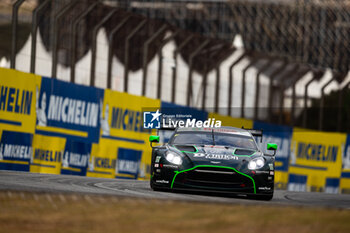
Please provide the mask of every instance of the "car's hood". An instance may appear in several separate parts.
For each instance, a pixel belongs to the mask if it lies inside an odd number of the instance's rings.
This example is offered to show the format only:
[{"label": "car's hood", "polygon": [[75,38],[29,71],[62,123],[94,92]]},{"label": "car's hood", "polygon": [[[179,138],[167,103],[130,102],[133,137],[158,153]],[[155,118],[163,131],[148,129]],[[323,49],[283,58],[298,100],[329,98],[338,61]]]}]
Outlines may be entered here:
[{"label": "car's hood", "polygon": [[247,162],[253,157],[258,156],[261,154],[259,151],[252,150],[239,148],[219,146],[211,146],[195,145],[191,146],[187,145],[174,145],[174,147],[188,158],[192,162],[194,166],[199,165],[208,165],[229,166],[233,166]]}]

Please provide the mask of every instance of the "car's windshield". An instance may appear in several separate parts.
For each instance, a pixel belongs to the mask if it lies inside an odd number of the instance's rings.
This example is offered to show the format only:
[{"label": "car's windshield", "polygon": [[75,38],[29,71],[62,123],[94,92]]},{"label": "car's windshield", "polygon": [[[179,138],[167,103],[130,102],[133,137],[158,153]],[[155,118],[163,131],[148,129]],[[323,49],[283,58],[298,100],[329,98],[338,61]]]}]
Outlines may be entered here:
[{"label": "car's windshield", "polygon": [[257,150],[257,148],[253,138],[248,136],[244,136],[235,134],[230,134],[216,133],[212,134],[211,132],[181,132],[174,135],[169,143],[172,144],[180,144],[184,145],[188,144],[201,145],[215,145],[235,147],[244,148],[255,150]]}]

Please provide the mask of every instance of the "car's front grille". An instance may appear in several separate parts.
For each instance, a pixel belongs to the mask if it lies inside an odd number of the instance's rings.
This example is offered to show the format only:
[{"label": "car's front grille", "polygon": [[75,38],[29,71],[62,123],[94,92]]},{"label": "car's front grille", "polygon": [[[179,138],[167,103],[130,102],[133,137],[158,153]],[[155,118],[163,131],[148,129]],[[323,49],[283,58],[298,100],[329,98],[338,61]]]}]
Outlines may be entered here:
[{"label": "car's front grille", "polygon": [[182,185],[196,187],[198,188],[219,189],[229,190],[251,188],[253,187],[253,183],[250,178],[245,176],[238,173],[234,169],[221,168],[205,167],[201,167],[190,171],[184,172],[178,174],[175,181],[175,185]]}]

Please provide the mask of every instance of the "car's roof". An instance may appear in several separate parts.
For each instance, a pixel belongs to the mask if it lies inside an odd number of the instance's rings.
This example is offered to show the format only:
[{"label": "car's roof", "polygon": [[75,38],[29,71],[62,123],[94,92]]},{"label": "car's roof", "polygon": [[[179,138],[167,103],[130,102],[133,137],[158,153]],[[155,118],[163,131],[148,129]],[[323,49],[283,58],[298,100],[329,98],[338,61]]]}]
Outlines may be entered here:
[{"label": "car's roof", "polygon": [[223,127],[204,127],[200,128],[196,127],[189,127],[177,128],[177,132],[209,132],[213,131],[219,133],[235,134],[245,136],[253,136],[247,130],[239,128],[226,126],[221,126]]}]

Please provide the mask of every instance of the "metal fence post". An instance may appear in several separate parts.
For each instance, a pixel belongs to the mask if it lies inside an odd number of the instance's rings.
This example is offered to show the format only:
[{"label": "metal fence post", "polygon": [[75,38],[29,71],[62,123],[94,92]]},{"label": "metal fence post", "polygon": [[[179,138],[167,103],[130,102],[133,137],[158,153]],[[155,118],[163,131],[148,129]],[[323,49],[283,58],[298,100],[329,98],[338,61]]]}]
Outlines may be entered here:
[{"label": "metal fence post", "polygon": [[69,11],[77,2],[79,0],[76,0],[72,1],[63,7],[54,17],[54,23],[53,28],[54,32],[53,36],[52,53],[52,64],[51,77],[53,78],[57,78],[57,62],[58,44],[58,36],[59,32],[58,25],[58,21],[59,21],[61,17],[63,17],[65,13]]},{"label": "metal fence post", "polygon": [[248,54],[249,53],[244,52],[241,56],[232,63],[229,68],[229,82],[228,99],[228,115],[231,116],[232,101],[232,97],[233,81],[234,76],[233,75],[233,71],[234,67],[244,59]]},{"label": "metal fence post", "polygon": [[318,128],[320,131],[323,130],[323,126],[324,110],[324,94],[325,88],[335,80],[336,80],[336,76],[333,72],[333,77],[326,83],[322,86],[321,91],[320,107],[319,116],[319,124]]},{"label": "metal fence post", "polygon": [[292,69],[290,71],[283,75],[282,79],[281,77],[280,91],[280,95],[279,110],[279,124],[282,124],[283,122],[283,118],[284,100],[284,93],[286,89],[286,87],[284,81],[287,78],[294,75],[295,72],[296,74],[296,70],[299,70],[299,64],[294,64]]},{"label": "metal fence post", "polygon": [[128,80],[129,66],[128,68],[129,60],[129,42],[134,35],[146,24],[147,20],[148,19],[145,19],[141,21],[136,27],[127,37],[125,41],[125,46],[124,63],[124,92],[128,92]]},{"label": "metal fence post", "polygon": [[273,94],[272,96],[273,88],[273,83],[276,78],[280,73],[284,71],[284,70],[288,64],[286,60],[284,60],[281,66],[277,69],[270,75],[269,82],[269,96],[268,101],[269,99],[269,104],[268,109],[269,107],[268,116],[269,122],[272,122],[272,110]]},{"label": "metal fence post", "polygon": [[163,47],[177,36],[181,30],[179,29],[173,33],[172,34],[172,35],[166,38],[159,47],[157,52],[158,54],[158,82],[157,87],[158,85],[157,92],[157,98],[160,99],[161,99],[161,95],[162,89],[161,91],[162,83],[162,67],[163,69],[162,61],[163,57],[162,56],[162,51]]},{"label": "metal fence post", "polygon": [[340,132],[342,128],[342,114],[341,116],[342,111],[343,97],[345,90],[349,88],[350,84],[350,81],[348,81],[343,87],[340,91],[339,89],[338,98],[338,111],[337,116],[338,114],[337,119],[337,131],[339,131]]},{"label": "metal fence post", "polygon": [[252,61],[250,61],[248,65],[243,69],[242,73],[243,73],[241,94],[241,118],[244,118],[245,116],[245,110],[244,112],[245,104],[245,94],[246,78],[246,73],[250,67],[254,66],[255,64],[258,60],[258,58],[253,58]]},{"label": "metal fence post", "polygon": [[100,2],[101,1],[97,1],[90,5],[90,6],[87,10],[83,11],[81,15],[73,21],[71,25],[72,26],[71,30],[72,28],[71,34],[72,32],[71,43],[71,52],[70,77],[70,81],[73,83],[75,83],[75,72],[76,54],[76,41],[78,25],[82,19],[88,15]]},{"label": "metal fence post", "polygon": [[118,9],[114,8],[93,28],[92,43],[91,51],[92,51],[91,57],[90,76],[90,86],[95,86],[95,77],[96,63],[96,59],[97,41],[97,34],[100,28],[114,15],[117,10]]},{"label": "metal fence post", "polygon": [[172,103],[175,103],[176,95],[176,91],[177,67],[177,57],[180,50],[189,43],[194,36],[192,35],[191,35],[185,39],[178,47],[178,48],[175,49],[173,53],[174,62],[175,62],[173,71],[172,76]]},{"label": "metal fence post", "polygon": [[[220,90],[220,84],[221,72],[220,67],[222,63],[227,57],[224,55],[218,58],[216,63],[214,67],[216,70],[216,78],[215,101],[215,112],[219,112],[220,93],[219,88]],[[232,47],[228,50],[231,52],[231,55],[236,49]],[[223,51],[219,49],[218,54],[220,54],[220,51]]]},{"label": "metal fence post", "polygon": [[114,36],[126,23],[130,18],[132,16],[130,15],[125,18],[118,24],[114,27],[110,33],[108,40],[109,45],[108,50],[108,58],[107,77],[107,88],[111,89],[112,77],[112,67],[113,49],[112,45],[114,37]]},{"label": "metal fence post", "polygon": [[294,114],[295,116],[295,112],[296,94],[296,85],[299,80],[308,72],[309,72],[309,69],[304,69],[296,74],[297,76],[295,80],[293,81],[292,86],[292,98],[291,115],[291,127],[294,127],[295,122]]},{"label": "metal fence post", "polygon": [[51,2],[51,0],[47,0],[43,2],[38,6],[34,9],[32,16],[32,33],[31,52],[30,69],[30,73],[35,73],[36,54],[36,49],[37,33],[38,21],[37,23],[38,18],[38,14],[47,6],[47,4]]},{"label": "metal fence post", "polygon": [[15,69],[16,67],[16,59],[17,41],[17,34],[18,16],[18,11],[20,7],[25,0],[17,0],[14,4],[12,8],[12,40],[11,59],[11,63],[10,65],[11,69]]},{"label": "metal fence post", "polygon": [[193,52],[190,54],[189,59],[189,72],[188,76],[187,91],[187,106],[190,106],[190,102],[192,93],[192,80],[193,64],[193,60],[200,52],[209,42],[209,39],[207,39],[202,43],[201,43],[199,47]]},{"label": "metal fence post", "polygon": [[142,95],[145,96],[146,96],[147,75],[148,67],[147,61],[148,59],[148,48],[151,43],[164,31],[168,28],[168,25],[164,25],[154,33],[149,39],[145,41],[143,49],[143,71],[142,90]]},{"label": "metal fence post", "polygon": [[307,112],[308,108],[307,104],[308,98],[308,89],[312,82],[313,82],[317,79],[318,79],[323,76],[324,72],[320,71],[315,71],[314,69],[313,74],[313,76],[311,80],[305,85],[304,94],[304,102],[303,117],[303,121],[302,126],[305,128],[307,124]]},{"label": "metal fence post", "polygon": [[260,84],[260,75],[268,69],[275,60],[270,60],[259,70],[258,71],[256,75],[256,89],[255,98],[254,115],[254,120],[257,120],[258,118],[258,110],[259,106]]},{"label": "metal fence post", "polygon": [[215,87],[216,85],[215,94],[215,112],[218,113],[219,103],[219,96],[220,80],[220,67],[221,61],[216,68],[216,83]]},{"label": "metal fence post", "polygon": [[[202,101],[202,109],[204,112],[206,104],[206,100],[205,96],[206,98],[207,85],[208,75],[208,71],[206,67],[205,72],[203,76],[203,86]],[[207,65],[206,63],[205,65]]]}]

